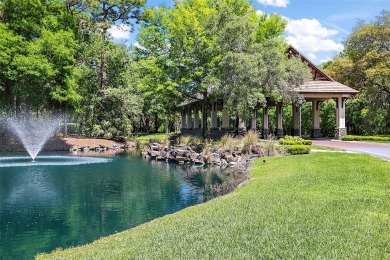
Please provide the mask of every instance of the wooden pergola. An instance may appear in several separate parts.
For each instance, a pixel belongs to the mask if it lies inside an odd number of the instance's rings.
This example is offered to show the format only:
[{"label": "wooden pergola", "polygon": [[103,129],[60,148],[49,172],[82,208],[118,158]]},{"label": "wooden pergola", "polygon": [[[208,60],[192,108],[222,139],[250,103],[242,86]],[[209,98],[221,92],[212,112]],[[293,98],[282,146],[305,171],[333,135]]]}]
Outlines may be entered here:
[{"label": "wooden pergola", "polygon": [[[323,101],[331,99],[335,100],[336,104],[336,127],[334,133],[334,137],[338,139],[347,134],[345,122],[345,101],[359,92],[334,80],[322,71],[303,55],[294,48],[290,46],[288,49],[289,56],[299,56],[303,62],[307,63],[311,70],[312,75],[312,79],[306,82],[294,91],[307,102],[312,102],[312,127],[311,134],[312,138],[317,138],[321,137],[320,121],[320,105]],[[203,123],[199,116],[202,107],[203,97],[201,94],[196,94],[191,98],[186,100],[179,105],[182,110],[182,119],[181,134],[186,135],[202,136]],[[209,113],[211,118],[210,133],[210,138],[217,139],[233,131],[230,127],[230,117],[225,105],[224,99],[216,99],[207,105],[208,115]],[[276,133],[273,133],[278,137],[282,137],[284,132],[283,129],[283,107],[287,104],[277,103],[268,99],[266,107],[261,107],[263,112],[262,117],[262,126],[261,133],[264,138],[271,134],[269,128],[269,117],[268,112],[271,107],[276,107]],[[294,102],[292,112],[292,135],[299,135],[299,106],[297,102]],[[257,131],[256,126],[257,111],[261,108],[260,107],[252,111],[252,120],[250,130]],[[247,130],[245,122],[239,119],[239,131],[245,132]],[[218,111],[222,111],[222,118],[218,118]]]}]

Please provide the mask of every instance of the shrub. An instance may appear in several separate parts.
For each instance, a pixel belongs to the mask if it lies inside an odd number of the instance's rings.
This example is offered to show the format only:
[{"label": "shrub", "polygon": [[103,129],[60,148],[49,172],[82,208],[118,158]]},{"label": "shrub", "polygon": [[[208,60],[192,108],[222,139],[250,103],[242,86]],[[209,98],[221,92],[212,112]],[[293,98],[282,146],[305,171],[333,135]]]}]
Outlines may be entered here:
[{"label": "shrub", "polygon": [[179,144],[182,145],[187,145],[189,144],[191,140],[191,136],[180,136],[179,139]]},{"label": "shrub", "polygon": [[378,141],[378,142],[382,141],[386,142],[390,142],[390,136],[365,136],[349,135],[345,135],[347,136],[343,136],[340,138],[344,141]]},{"label": "shrub", "polygon": [[310,140],[306,140],[298,136],[289,136],[287,134],[284,138],[280,138],[280,144],[285,145],[312,145],[312,141]]},{"label": "shrub", "polygon": [[307,154],[309,154],[311,150],[311,146],[305,145],[289,145],[287,149],[287,152],[292,155]]},{"label": "shrub", "polygon": [[225,135],[220,139],[220,143],[223,149],[230,151],[231,151],[235,148],[234,147],[239,145],[239,140],[235,139],[234,139],[232,135]]},{"label": "shrub", "polygon": [[246,152],[250,152],[253,145],[257,144],[259,140],[257,133],[253,132],[254,131],[249,131],[242,139],[243,151]]},{"label": "shrub", "polygon": [[264,155],[262,156],[269,156],[267,157],[274,156],[276,153],[275,141],[271,139],[268,139],[263,142],[262,142],[260,146],[264,149]]},{"label": "shrub", "polygon": [[312,145],[312,140],[303,140],[305,139],[295,141],[293,140],[286,140],[283,138],[280,139],[280,144],[285,145]]}]

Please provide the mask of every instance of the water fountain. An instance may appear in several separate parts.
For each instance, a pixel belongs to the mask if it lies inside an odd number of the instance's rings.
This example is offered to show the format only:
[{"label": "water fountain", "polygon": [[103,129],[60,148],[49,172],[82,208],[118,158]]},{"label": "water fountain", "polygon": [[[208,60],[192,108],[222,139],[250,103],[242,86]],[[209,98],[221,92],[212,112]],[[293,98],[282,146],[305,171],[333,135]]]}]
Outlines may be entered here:
[{"label": "water fountain", "polygon": [[38,117],[22,117],[8,116],[1,120],[5,124],[5,128],[18,138],[29,155],[30,156],[12,156],[0,157],[0,168],[5,167],[38,166],[47,166],[54,165],[58,166],[65,165],[92,164],[90,163],[104,163],[112,160],[111,159],[100,157],[83,157],[63,155],[52,155],[38,156],[38,155],[44,147],[48,140],[53,137],[60,124],[63,119],[63,116],[57,116],[46,115]]},{"label": "water fountain", "polygon": [[45,144],[54,133],[57,129],[62,118],[61,117],[47,116],[42,117],[29,117],[25,118],[15,117],[9,117],[5,120],[7,124],[14,134],[15,133],[22,143],[24,147],[29,154],[33,161],[34,160]]}]

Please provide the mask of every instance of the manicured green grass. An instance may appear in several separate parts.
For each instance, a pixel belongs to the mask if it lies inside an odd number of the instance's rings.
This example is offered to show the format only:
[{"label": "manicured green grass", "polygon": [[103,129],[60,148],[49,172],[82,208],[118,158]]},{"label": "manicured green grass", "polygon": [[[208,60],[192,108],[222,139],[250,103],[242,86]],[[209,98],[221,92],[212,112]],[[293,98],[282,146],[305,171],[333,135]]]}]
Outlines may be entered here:
[{"label": "manicured green grass", "polygon": [[175,133],[154,133],[156,134],[151,134],[141,135],[134,138],[137,140],[147,141],[152,140],[159,140],[164,139],[174,134]]},{"label": "manicured green grass", "polygon": [[37,259],[56,258],[87,259],[95,258],[100,259],[278,259],[282,258],[295,259],[390,259],[390,163],[385,161],[364,155],[337,153],[330,152],[296,156],[267,158],[264,165],[261,159],[254,162],[251,167],[251,174],[253,178],[230,194],[158,219],[130,230],[101,239],[87,246],[56,251],[49,255],[39,255]]},{"label": "manicured green grass", "polygon": [[312,150],[316,150],[329,151],[343,151],[343,150],[339,148],[329,147],[316,145],[312,145]]}]

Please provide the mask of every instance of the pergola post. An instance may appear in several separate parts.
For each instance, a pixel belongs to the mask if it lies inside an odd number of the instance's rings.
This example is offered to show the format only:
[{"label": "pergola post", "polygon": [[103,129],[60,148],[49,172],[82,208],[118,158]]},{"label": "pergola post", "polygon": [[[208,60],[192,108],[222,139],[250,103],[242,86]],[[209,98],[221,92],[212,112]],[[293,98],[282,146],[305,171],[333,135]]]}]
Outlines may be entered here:
[{"label": "pergola post", "polygon": [[299,107],[297,105],[293,104],[292,107],[293,117],[292,115],[293,119],[293,136],[299,136]]},{"label": "pergola post", "polygon": [[199,111],[198,107],[195,107],[194,110],[194,124],[193,128],[195,129],[199,129]]},{"label": "pergola post", "polygon": [[262,135],[264,139],[268,139],[267,138],[269,134],[269,122],[268,111],[268,107],[264,107],[263,110],[263,124]]},{"label": "pergola post", "polygon": [[200,121],[200,127],[202,130],[204,126],[203,125],[203,120],[204,114],[203,113],[204,109],[204,105],[202,103],[202,108],[201,106],[202,110],[202,113],[201,111],[202,115],[202,119]]},{"label": "pergola post", "polygon": [[320,105],[322,101],[317,100],[313,100],[312,103],[312,132],[311,134],[312,138],[319,138],[321,137],[320,120]]},{"label": "pergola post", "polygon": [[186,128],[186,109],[187,108],[183,107],[182,114],[182,122],[181,126],[182,124],[181,128],[184,129]]},{"label": "pergola post", "polygon": [[211,115],[211,129],[216,129],[217,127],[217,106],[216,102],[212,102],[211,110],[212,108]]},{"label": "pergola post", "polygon": [[226,102],[224,98],[223,102],[222,117],[222,129],[224,130],[228,130],[230,127],[230,122],[229,122],[230,120],[228,111],[226,106]]},{"label": "pergola post", "polygon": [[246,125],[245,121],[241,118],[239,118],[239,120],[238,127],[239,131],[246,131]]},{"label": "pergola post", "polygon": [[340,139],[343,136],[347,135],[347,131],[345,125],[345,99],[347,98],[342,97],[338,97],[335,99],[336,103],[336,128],[334,132],[334,136],[336,139]]},{"label": "pergola post", "polygon": [[257,112],[255,108],[252,113],[251,128],[252,131],[256,132],[256,122]]},{"label": "pergola post", "polygon": [[277,127],[277,133],[276,133],[278,138],[280,138],[284,136],[283,131],[283,106],[280,104],[276,106]]},{"label": "pergola post", "polygon": [[192,108],[188,107],[187,116],[187,128],[190,129],[192,128],[192,120],[191,109]]}]

